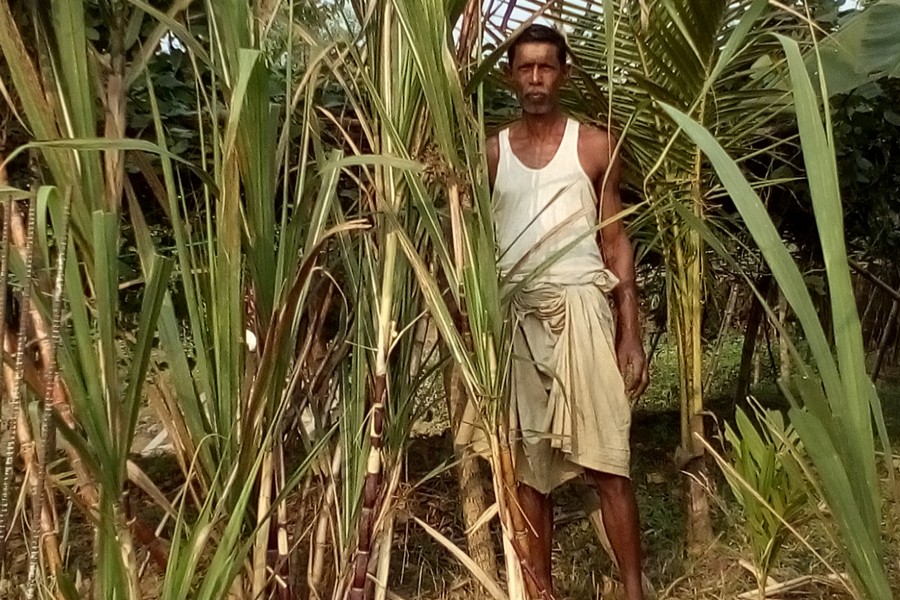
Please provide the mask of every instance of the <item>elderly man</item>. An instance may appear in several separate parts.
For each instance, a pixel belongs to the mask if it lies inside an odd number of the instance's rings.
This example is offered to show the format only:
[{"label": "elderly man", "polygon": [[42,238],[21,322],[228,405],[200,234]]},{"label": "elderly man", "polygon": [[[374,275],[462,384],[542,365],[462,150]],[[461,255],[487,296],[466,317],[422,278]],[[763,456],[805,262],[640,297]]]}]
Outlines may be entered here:
[{"label": "elderly man", "polygon": [[[552,489],[582,475],[599,494],[606,530],[621,571],[627,600],[643,600],[638,512],[629,475],[631,400],[642,394],[649,381],[639,324],[633,252],[621,220],[613,219],[622,210],[619,189],[620,170],[613,136],[607,131],[577,122],[561,111],[557,96],[568,75],[566,40],[556,29],[532,24],[514,42],[508,50],[509,76],[522,108],[521,118],[487,140],[487,156],[494,201],[500,272],[510,282],[526,282],[513,301],[514,334],[510,405],[520,503],[532,530],[532,560],[540,589],[551,592]],[[612,296],[618,316],[615,323],[606,295]],[[598,244],[597,224],[609,221],[600,231]]]}]

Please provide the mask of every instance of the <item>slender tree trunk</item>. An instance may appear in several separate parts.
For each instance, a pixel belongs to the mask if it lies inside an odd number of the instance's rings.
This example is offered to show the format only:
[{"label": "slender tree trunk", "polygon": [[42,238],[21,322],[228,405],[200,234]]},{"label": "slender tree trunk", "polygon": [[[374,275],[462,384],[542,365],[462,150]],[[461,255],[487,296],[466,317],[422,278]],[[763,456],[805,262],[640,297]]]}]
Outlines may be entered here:
[{"label": "slender tree trunk", "polygon": [[739,286],[732,286],[728,298],[718,334],[714,345],[710,365],[703,384],[703,390],[704,394],[708,394],[714,378],[718,365],[722,347],[726,336],[730,327],[736,308],[739,295]]},{"label": "slender tree trunk", "polygon": [[[753,356],[752,363],[752,369],[751,386],[756,386],[759,384],[761,376],[761,352],[755,352]],[[759,338],[755,344],[758,345],[759,342]],[[763,325],[763,329],[765,329],[765,325]]]},{"label": "slender tree trunk", "polygon": [[867,284],[859,278],[858,279],[860,286],[865,288],[866,306],[860,317],[861,327],[863,328],[864,336],[867,342],[867,349],[871,349],[871,339],[872,331],[875,329],[869,318],[871,309],[872,309],[877,294],[874,293],[873,284]]},{"label": "slender tree trunk", "polygon": [[[698,231],[678,223],[673,245],[676,272],[670,278],[675,288],[670,287],[671,307],[675,315],[675,325],[679,362],[681,413],[681,453],[684,458],[684,470],[687,475],[687,545],[689,553],[695,555],[702,553],[714,539],[709,511],[708,479],[708,467],[705,450],[701,440],[705,438],[702,366],[702,342],[704,243]],[[691,210],[696,218],[703,220],[705,211],[703,191],[701,181],[703,157],[697,150],[690,178],[689,198]],[[706,103],[702,101],[698,115],[702,123]]]},{"label": "slender tree trunk", "polygon": [[[735,404],[743,404],[749,391],[752,372],[753,359],[760,326],[763,318],[763,309],[761,303],[755,295],[751,295],[752,301],[748,314],[739,370],[734,395]],[[757,290],[763,297],[767,297],[771,286],[771,275],[767,274],[759,278],[756,286]]]},{"label": "slender tree trunk", "polygon": [[893,334],[894,327],[897,319],[898,312],[900,312],[900,302],[894,299],[891,310],[884,325],[882,334],[879,343],[876,359],[872,373],[872,380],[877,381],[887,351],[889,347],[889,342]]},{"label": "slender tree trunk", "polygon": [[709,510],[708,483],[708,467],[703,446],[698,438],[705,438],[702,384],[702,358],[701,337],[702,315],[702,274],[701,241],[696,231],[685,232],[686,247],[677,249],[682,267],[682,289],[676,293],[677,301],[676,335],[678,342],[681,377],[680,389],[682,412],[682,440],[681,449],[687,459],[683,468],[687,475],[688,523],[687,540],[689,553],[696,555],[702,553],[713,539]]},{"label": "slender tree trunk", "polygon": [[[781,333],[778,334],[779,346],[779,377],[783,380],[791,376],[791,360],[789,348],[789,340],[785,339],[785,335]],[[787,334],[788,328],[788,323],[787,323],[789,308],[786,297],[783,292],[779,289],[778,314],[778,318],[783,332]]]},{"label": "slender tree trunk", "polygon": [[[474,527],[478,520],[488,509],[488,505],[484,487],[486,480],[483,464],[471,451],[454,445],[456,464],[456,472],[459,483],[463,512],[464,527],[467,533],[467,543],[470,556],[491,578],[496,579],[498,572],[496,555],[489,528],[485,525],[475,530]],[[453,434],[457,431],[468,400],[468,394],[459,367],[452,363],[444,369],[444,382]]]}]

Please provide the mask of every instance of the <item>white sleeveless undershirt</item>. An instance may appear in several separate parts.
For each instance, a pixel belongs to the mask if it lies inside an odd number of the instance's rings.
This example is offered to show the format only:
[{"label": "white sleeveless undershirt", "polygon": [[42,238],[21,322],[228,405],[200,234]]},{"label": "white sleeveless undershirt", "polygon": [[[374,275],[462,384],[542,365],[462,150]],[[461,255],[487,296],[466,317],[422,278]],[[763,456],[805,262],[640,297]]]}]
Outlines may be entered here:
[{"label": "white sleeveless undershirt", "polygon": [[493,194],[495,223],[499,253],[498,266],[502,275],[511,281],[522,280],[556,254],[563,253],[536,277],[536,281],[562,285],[596,283],[608,292],[616,283],[614,275],[606,269],[597,242],[598,204],[592,183],[581,165],[578,154],[579,122],[568,118],[563,138],[555,155],[546,166],[536,170],[524,165],[512,151],[509,140],[509,128],[499,133],[500,153]]}]

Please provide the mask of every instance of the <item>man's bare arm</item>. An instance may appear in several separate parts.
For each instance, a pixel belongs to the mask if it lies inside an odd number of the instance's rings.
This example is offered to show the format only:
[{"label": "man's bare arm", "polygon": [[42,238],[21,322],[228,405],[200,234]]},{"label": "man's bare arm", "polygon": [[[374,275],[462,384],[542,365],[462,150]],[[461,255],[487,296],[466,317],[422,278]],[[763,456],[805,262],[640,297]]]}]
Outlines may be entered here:
[{"label": "man's bare arm", "polygon": [[594,184],[600,205],[600,221],[608,224],[601,228],[601,249],[607,266],[620,281],[612,293],[618,314],[616,337],[617,352],[629,392],[636,396],[645,390],[649,380],[645,356],[643,350],[641,329],[639,321],[639,303],[637,291],[633,249],[621,217],[622,205],[619,186],[621,170],[619,157],[615,156],[616,140],[612,135],[595,129],[593,147],[603,164],[603,169]]},{"label": "man's bare arm", "polygon": [[486,139],[486,149],[490,189],[492,189],[496,178],[500,155],[499,135],[492,135]]}]

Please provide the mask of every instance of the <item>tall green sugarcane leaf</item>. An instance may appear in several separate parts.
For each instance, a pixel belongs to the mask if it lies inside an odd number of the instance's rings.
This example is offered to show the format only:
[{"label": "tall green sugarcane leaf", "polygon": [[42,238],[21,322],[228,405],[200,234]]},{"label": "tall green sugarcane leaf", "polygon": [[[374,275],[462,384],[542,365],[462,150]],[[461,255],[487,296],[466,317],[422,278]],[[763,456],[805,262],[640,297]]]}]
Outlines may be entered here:
[{"label": "tall green sugarcane leaf", "polygon": [[96,211],[93,215],[93,238],[95,251],[96,269],[94,287],[97,311],[95,316],[96,326],[96,346],[99,370],[96,375],[102,383],[101,395],[93,399],[104,407],[110,427],[112,455],[107,458],[112,465],[117,461],[124,442],[120,426],[123,422],[121,410],[117,357],[116,321],[118,313],[118,214]]},{"label": "tall green sugarcane leaf", "polygon": [[[85,6],[83,0],[51,0],[51,7],[55,42],[56,76],[62,85],[58,87],[67,114],[66,123],[72,130],[61,132],[67,137],[84,138],[96,135],[98,119],[95,113],[96,93],[93,84],[96,79],[89,66],[88,54],[89,50],[85,19]],[[97,155],[79,156],[79,169],[84,193],[83,198],[89,209],[96,209],[102,206],[103,190],[103,180],[101,164]]]},{"label": "tall green sugarcane leaf", "polygon": [[247,50],[260,48],[254,39],[255,35],[253,28],[255,15],[251,11],[251,3],[241,0],[206,0],[207,13],[210,18],[211,28],[216,34],[218,51],[223,53],[224,65],[225,85],[231,88],[235,86],[238,79],[242,59],[240,55]]},{"label": "tall green sugarcane leaf", "polygon": [[[180,325],[176,316],[170,293],[164,290],[157,318],[157,329],[161,347],[167,358],[169,379],[179,400],[178,405],[187,430],[184,441],[188,444],[187,450],[192,454],[196,452],[203,467],[200,471],[205,474],[215,474],[215,462],[208,443],[193,444],[195,440],[201,440],[210,432],[209,421],[203,405],[199,402],[189,361],[180,334]],[[139,202],[133,196],[128,195],[129,214],[144,277],[149,280],[154,274],[154,264],[159,259],[154,250],[154,243]],[[204,477],[203,485],[210,483]]]},{"label": "tall green sugarcane leaf", "polygon": [[[213,376],[209,348],[210,338],[204,317],[206,309],[200,295],[195,269],[198,265],[190,246],[189,227],[182,217],[182,208],[179,201],[173,162],[167,150],[166,135],[152,80],[146,77],[157,144],[164,153],[159,156],[171,216],[180,276],[188,314],[188,321],[194,353],[196,377],[189,377],[190,369],[181,368],[180,377],[176,377],[176,386],[181,385],[183,391],[192,379],[197,388],[197,392],[181,398],[206,398],[208,402],[213,400]],[[169,310],[164,302],[161,319],[169,333],[179,331],[173,310]],[[183,345],[177,336],[169,339],[168,350],[174,357],[184,357]],[[175,363],[182,367],[188,366],[186,361]],[[216,190],[208,190],[209,194],[214,194]]]},{"label": "tall green sugarcane leaf", "polygon": [[[36,64],[20,33],[18,26],[14,21],[8,2],[0,2],[0,49],[6,59],[14,89],[26,118],[26,127],[34,138],[46,140],[57,139],[65,133],[58,128],[57,112],[50,104]],[[79,177],[76,160],[72,153],[45,148],[43,155],[54,181],[60,185],[77,182]],[[81,185],[73,185],[73,217],[77,226],[82,232],[89,230],[89,209],[83,204]]]},{"label": "tall green sugarcane leaf", "polygon": [[822,421],[799,408],[793,408],[790,413],[791,420],[795,425],[821,480],[825,496],[841,532],[854,581],[866,597],[876,600],[890,600],[894,597],[885,571],[880,530],[877,528],[873,531],[870,525],[873,515],[864,513],[863,505],[868,504],[867,498],[859,498],[854,491],[854,470],[846,471],[840,461],[840,448],[833,443],[833,434]]},{"label": "tall green sugarcane leaf", "polygon": [[[213,535],[218,515],[214,512],[216,508],[216,496],[212,494],[206,495],[193,522],[188,524],[187,493],[184,493],[179,504],[179,514],[175,521],[174,531],[165,574],[159,595],[164,600],[183,600],[191,597],[192,585],[195,580],[197,568],[207,550],[207,545]],[[224,476],[225,468],[221,462],[213,473],[213,479],[216,483]],[[187,475],[189,484],[194,473],[193,469]]]},{"label": "tall green sugarcane leaf", "polygon": [[[51,108],[46,96],[36,68],[21,36],[18,26],[14,19],[8,1],[0,2],[0,46],[9,69],[11,81],[16,94],[19,98],[31,134],[40,139],[55,139],[59,134],[54,118],[54,112]],[[56,177],[61,179],[62,173],[59,167],[63,164],[58,157],[49,156],[48,160]]]},{"label": "tall green sugarcane leaf", "polygon": [[[852,428],[846,450],[849,469],[864,476],[851,481],[855,492],[872,503],[870,509],[863,512],[872,520],[867,523],[870,533],[878,531],[880,524],[880,493],[874,459],[867,454],[873,448],[872,412],[869,402],[871,382],[866,371],[862,332],[848,267],[840,192],[833,141],[824,128],[817,98],[797,44],[793,39],[778,36],[787,55],[806,172],[812,174],[808,179],[827,275],[836,348],[845,397],[831,397],[831,406],[834,413],[842,416],[846,426]],[[848,397],[858,401],[847,402]]]},{"label": "tall green sugarcane leaf", "polygon": [[[704,128],[673,107],[663,106],[667,113],[705,152],[732,198],[804,329],[825,387],[826,394],[803,394],[804,402],[812,404],[808,414],[796,406],[792,413],[797,428],[823,481],[823,485],[848,549],[848,555],[857,576],[857,584],[877,598],[890,598],[883,567],[873,566],[872,555],[880,560],[880,503],[871,499],[879,494],[876,480],[875,489],[869,488],[866,473],[874,468],[874,452],[871,435],[856,436],[842,424],[840,409],[831,412],[836,403],[860,402],[869,411],[868,395],[847,396],[843,375],[838,369],[800,273],[776,231],[761,202],[734,162]],[[821,149],[817,147],[816,156],[823,156]],[[823,245],[831,240],[824,235]],[[849,380],[856,381],[858,374]]]},{"label": "tall green sugarcane leaf", "polygon": [[29,150],[46,148],[96,152],[108,150],[135,151],[141,151],[157,155],[176,162],[189,169],[205,183],[215,189],[215,182],[208,173],[185,159],[169,152],[165,148],[164,144],[155,144],[145,140],[124,138],[116,139],[88,137],[74,139],[52,140],[45,141],[41,140],[29,142],[18,147],[9,154],[0,165],[5,167],[13,160]]},{"label": "tall green sugarcane leaf", "polygon": [[131,353],[131,367],[124,395],[125,414],[126,418],[124,440],[128,446],[120,449],[126,456],[131,446],[142,398],[142,392],[148,367],[161,306],[166,293],[173,262],[169,259],[157,256],[152,262],[151,272],[143,293],[142,306],[139,315],[137,337]]},{"label": "tall green sugarcane leaf", "polygon": [[237,79],[230,101],[229,120],[235,123],[234,129],[227,129],[236,136],[233,140],[226,134],[225,147],[239,155],[242,186],[245,195],[244,214],[249,241],[247,252],[249,265],[255,282],[255,300],[260,320],[265,323],[271,317],[276,291],[275,275],[277,266],[275,258],[276,229],[275,202],[276,162],[268,152],[260,152],[260,148],[273,148],[276,143],[276,114],[269,102],[269,76],[263,55],[260,51],[244,49],[238,53]]}]

